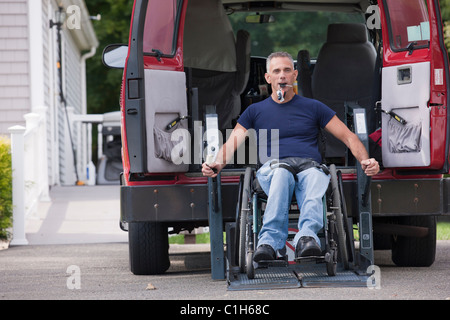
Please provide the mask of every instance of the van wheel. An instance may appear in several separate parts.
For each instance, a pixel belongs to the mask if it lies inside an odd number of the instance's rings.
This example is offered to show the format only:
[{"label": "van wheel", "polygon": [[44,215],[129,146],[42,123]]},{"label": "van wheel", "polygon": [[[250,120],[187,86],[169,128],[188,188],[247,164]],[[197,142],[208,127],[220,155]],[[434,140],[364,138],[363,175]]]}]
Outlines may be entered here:
[{"label": "van wheel", "polygon": [[129,224],[129,255],[131,272],[136,275],[150,275],[163,273],[169,268],[170,264],[169,255],[168,251],[169,247],[167,227],[160,223],[152,222],[134,222]]},{"label": "van wheel", "polygon": [[399,219],[399,224],[425,227],[429,228],[428,235],[422,238],[414,237],[394,236],[392,244],[392,260],[397,266],[406,267],[429,267],[434,263],[436,250],[436,216],[411,216],[409,217],[403,217]]}]

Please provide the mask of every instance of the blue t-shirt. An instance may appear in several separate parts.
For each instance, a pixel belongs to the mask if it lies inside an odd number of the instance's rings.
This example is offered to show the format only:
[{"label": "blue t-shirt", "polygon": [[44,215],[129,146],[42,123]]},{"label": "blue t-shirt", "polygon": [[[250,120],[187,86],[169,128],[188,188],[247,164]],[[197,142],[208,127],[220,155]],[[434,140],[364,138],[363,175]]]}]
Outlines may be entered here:
[{"label": "blue t-shirt", "polygon": [[[258,139],[260,162],[264,163],[266,160],[274,158],[282,159],[288,157],[293,157],[312,158],[320,163],[322,161],[318,146],[318,136],[320,128],[324,128],[336,113],[324,104],[316,100],[295,95],[291,101],[283,104],[278,104],[270,97],[260,102],[250,105],[242,114],[238,120],[238,123],[248,130],[255,129]],[[267,154],[261,153],[261,146],[264,150],[267,144]],[[277,131],[271,131],[278,128],[278,140],[276,136]]]}]

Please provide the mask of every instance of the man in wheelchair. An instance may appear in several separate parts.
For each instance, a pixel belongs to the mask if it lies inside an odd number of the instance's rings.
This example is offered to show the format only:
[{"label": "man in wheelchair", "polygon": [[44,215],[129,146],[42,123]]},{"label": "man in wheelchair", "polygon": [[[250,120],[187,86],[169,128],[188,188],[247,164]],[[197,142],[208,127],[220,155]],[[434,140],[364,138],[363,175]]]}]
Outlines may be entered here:
[{"label": "man in wheelchair", "polygon": [[[254,129],[258,137],[258,146],[260,146],[259,130],[265,130],[269,136],[272,129],[278,129],[279,136],[277,145],[273,143],[267,145],[267,155],[277,154],[275,148],[279,148],[277,159],[268,159],[257,172],[256,176],[262,188],[268,197],[262,226],[258,238],[258,247],[253,257],[255,262],[276,259],[278,250],[283,250],[288,236],[288,216],[291,200],[294,193],[301,213],[298,224],[299,230],[294,239],[296,257],[316,256],[321,254],[320,241],[317,234],[323,226],[323,198],[331,178],[321,167],[322,160],[318,145],[318,136],[320,128],[324,128],[345,144],[360,163],[367,177],[375,175],[379,172],[379,164],[375,159],[369,158],[367,150],[356,135],[336,116],[335,112],[319,101],[295,95],[293,84],[297,78],[298,71],[294,69],[294,62],[292,56],[284,52],[274,52],[267,59],[267,72],[264,77],[273,90],[271,96],[262,101],[251,105],[242,113],[235,128],[227,141],[220,150],[214,163],[202,164],[203,176],[215,177],[225,166],[245,139],[247,130]],[[280,163],[287,163],[294,171],[281,167]],[[272,141],[268,136],[267,141]]]}]

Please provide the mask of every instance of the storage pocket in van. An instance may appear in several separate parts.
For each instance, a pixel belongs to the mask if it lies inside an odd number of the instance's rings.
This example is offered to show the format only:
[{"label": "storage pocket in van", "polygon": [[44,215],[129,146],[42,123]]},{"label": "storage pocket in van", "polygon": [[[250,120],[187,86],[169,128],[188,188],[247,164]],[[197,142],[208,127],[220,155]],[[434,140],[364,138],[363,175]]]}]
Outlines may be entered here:
[{"label": "storage pocket in van", "polygon": [[398,153],[417,152],[421,152],[421,139],[422,123],[418,122],[414,123],[408,123],[404,125],[399,122],[392,117],[388,122],[389,149],[391,153]]},{"label": "storage pocket in van", "polygon": [[[179,121],[177,126],[172,128],[167,128],[167,124],[172,124],[176,119],[187,116],[186,76],[184,72],[146,69],[145,73],[145,117],[147,152],[147,172],[153,173],[182,172],[187,172],[189,168],[189,154],[190,138],[188,134],[188,120],[183,120]],[[184,150],[182,159],[178,156],[173,156],[180,153],[180,149]],[[129,143],[134,143],[134,141],[129,141]],[[181,141],[182,138],[186,140]]]},{"label": "storage pocket in van", "polygon": [[[381,114],[382,130],[382,157],[384,168],[397,168],[426,167],[430,165],[431,146],[430,141],[430,109],[427,104],[430,98],[430,62],[422,62],[420,63],[413,63],[388,67],[384,67],[382,73],[382,99],[381,104],[384,112]],[[407,122],[401,123],[401,118]]]},{"label": "storage pocket in van", "polygon": [[[156,127],[155,126],[153,131],[154,135],[154,138],[155,148],[154,152],[156,157],[159,158],[172,162],[172,160],[171,153],[176,143],[171,140],[171,133],[163,130]],[[182,157],[182,151],[180,157]]]},{"label": "storage pocket in van", "polygon": [[188,151],[188,141],[191,141],[187,135],[187,130],[182,127],[181,122],[178,122],[168,130],[167,125],[177,118],[176,114],[155,113],[155,125],[153,129],[154,143],[154,151],[155,157],[165,160],[172,163],[179,164],[181,160]]}]

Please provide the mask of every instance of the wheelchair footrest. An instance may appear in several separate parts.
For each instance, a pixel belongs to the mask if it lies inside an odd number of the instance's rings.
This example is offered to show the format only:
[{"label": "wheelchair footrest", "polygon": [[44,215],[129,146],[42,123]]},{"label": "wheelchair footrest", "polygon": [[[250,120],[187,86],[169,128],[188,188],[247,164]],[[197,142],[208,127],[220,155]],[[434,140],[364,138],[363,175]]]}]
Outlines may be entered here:
[{"label": "wheelchair footrest", "polygon": [[314,256],[298,257],[293,260],[297,263],[307,262],[316,261],[317,263],[326,261],[325,260],[325,256],[323,255],[319,256]]},{"label": "wheelchair footrest", "polygon": [[263,260],[258,262],[254,262],[255,269],[265,268],[274,267],[286,267],[288,266],[288,262],[287,259],[276,259],[274,260]]}]

